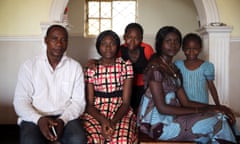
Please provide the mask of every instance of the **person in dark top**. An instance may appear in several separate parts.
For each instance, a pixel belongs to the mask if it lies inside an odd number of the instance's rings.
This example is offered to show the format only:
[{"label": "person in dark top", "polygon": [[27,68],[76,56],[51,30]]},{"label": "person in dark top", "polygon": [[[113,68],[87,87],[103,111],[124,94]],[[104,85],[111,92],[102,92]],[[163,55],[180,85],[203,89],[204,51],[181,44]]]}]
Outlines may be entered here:
[{"label": "person in dark top", "polygon": [[149,60],[153,53],[154,52],[152,47],[148,44],[143,42],[143,29],[141,25],[137,23],[131,23],[126,26],[124,34],[124,39],[125,43],[121,45],[120,50],[118,56],[121,56],[125,61],[129,59],[132,63],[134,72],[134,78],[132,92],[131,103],[131,107],[133,108],[136,113],[142,96],[144,92],[143,72],[148,63]]}]

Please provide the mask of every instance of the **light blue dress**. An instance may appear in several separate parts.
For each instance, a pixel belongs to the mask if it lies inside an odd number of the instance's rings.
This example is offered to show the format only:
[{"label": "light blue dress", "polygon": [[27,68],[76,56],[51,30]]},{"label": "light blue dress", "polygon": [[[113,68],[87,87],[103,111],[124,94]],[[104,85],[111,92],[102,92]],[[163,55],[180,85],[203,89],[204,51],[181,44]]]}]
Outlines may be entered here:
[{"label": "light blue dress", "polygon": [[182,74],[183,78],[183,86],[187,95],[190,100],[208,104],[209,102],[209,97],[207,85],[207,80],[214,80],[215,75],[214,72],[215,72],[214,65],[211,63],[207,61],[206,61],[200,65],[197,69],[193,70],[191,70],[187,69],[185,65],[183,60],[177,60],[175,63],[175,64],[180,70]]},{"label": "light blue dress", "polygon": [[[187,95],[190,100],[208,104],[209,102],[209,96],[207,86],[207,80],[214,80],[215,76],[215,69],[213,64],[207,61],[206,61],[200,65],[200,67],[194,70],[191,70],[187,69],[185,65],[183,60],[177,60],[176,59],[175,64],[181,72],[183,77],[183,86]],[[235,132],[236,135],[240,135],[240,131],[238,129],[236,123],[233,128]]]}]

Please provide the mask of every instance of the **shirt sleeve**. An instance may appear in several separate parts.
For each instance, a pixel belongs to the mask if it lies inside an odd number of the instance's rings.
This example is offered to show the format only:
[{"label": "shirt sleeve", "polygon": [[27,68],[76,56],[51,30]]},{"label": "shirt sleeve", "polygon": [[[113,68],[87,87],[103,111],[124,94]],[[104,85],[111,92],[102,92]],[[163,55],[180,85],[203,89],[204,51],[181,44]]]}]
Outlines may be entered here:
[{"label": "shirt sleeve", "polygon": [[179,68],[180,68],[180,66],[181,60],[177,60],[173,63]]},{"label": "shirt sleeve", "polygon": [[78,64],[75,72],[76,76],[75,77],[74,85],[71,100],[71,104],[68,106],[60,117],[64,122],[66,124],[68,122],[77,118],[81,115],[82,115],[85,110],[86,102],[85,95],[85,91],[84,74],[82,68],[80,65],[81,64]]},{"label": "shirt sleeve", "polygon": [[162,82],[163,78],[163,76],[161,72],[160,72],[158,67],[153,65],[148,67],[144,76],[144,80],[147,82],[145,82],[147,86],[149,82],[149,81],[153,81]]},{"label": "shirt sleeve", "polygon": [[143,48],[144,46],[144,53],[147,60],[149,60],[153,54],[154,52],[152,47],[148,44],[142,42],[141,45]]},{"label": "shirt sleeve", "polygon": [[123,72],[124,79],[129,79],[134,77],[133,73],[133,69],[132,64],[128,59],[125,64],[125,68]]},{"label": "shirt sleeve", "polygon": [[38,119],[42,116],[37,110],[36,111],[32,105],[32,97],[34,90],[34,88],[32,82],[31,71],[31,67],[32,63],[30,61],[26,61],[21,67],[19,71],[17,84],[16,86],[15,93],[13,101],[13,103],[15,111],[19,117],[18,123],[20,124],[21,120],[22,120],[35,123],[36,125],[38,121]]},{"label": "shirt sleeve", "polygon": [[207,80],[214,80],[215,78],[215,69],[213,64],[209,62],[207,62],[207,64],[204,70],[204,76],[205,76]]},{"label": "shirt sleeve", "polygon": [[85,72],[85,82],[88,83],[94,83],[94,73],[95,71],[89,68],[87,68],[87,70]]}]

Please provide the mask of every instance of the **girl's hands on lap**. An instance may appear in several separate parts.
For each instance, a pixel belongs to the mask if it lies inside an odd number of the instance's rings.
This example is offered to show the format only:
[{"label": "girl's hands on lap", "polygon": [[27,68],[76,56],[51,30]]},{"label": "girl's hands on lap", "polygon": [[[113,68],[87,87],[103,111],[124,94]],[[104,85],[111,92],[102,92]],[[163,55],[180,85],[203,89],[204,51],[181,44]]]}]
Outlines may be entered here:
[{"label": "girl's hands on lap", "polygon": [[236,122],[235,116],[232,110],[226,106],[222,105],[220,106],[224,114],[228,116],[228,119],[231,125],[234,125]]},{"label": "girl's hands on lap", "polygon": [[114,132],[114,129],[111,124],[111,121],[106,119],[105,121],[101,123],[102,127],[102,132],[103,136],[107,139],[111,139],[112,136]]},{"label": "girl's hands on lap", "polygon": [[216,112],[219,112],[227,116],[229,121],[231,125],[234,125],[236,122],[235,116],[232,110],[226,106],[222,105],[216,106],[218,105],[215,106],[210,108],[209,110]]}]

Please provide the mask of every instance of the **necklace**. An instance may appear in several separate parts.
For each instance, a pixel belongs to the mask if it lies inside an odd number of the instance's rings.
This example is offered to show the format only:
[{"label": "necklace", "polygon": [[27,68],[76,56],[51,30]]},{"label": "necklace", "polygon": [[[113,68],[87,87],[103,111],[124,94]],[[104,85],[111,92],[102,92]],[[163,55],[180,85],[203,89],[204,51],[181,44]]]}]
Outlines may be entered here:
[{"label": "necklace", "polygon": [[160,56],[160,58],[165,65],[166,65],[173,75],[174,78],[177,78],[177,74],[176,73],[166,61],[163,57]]}]

